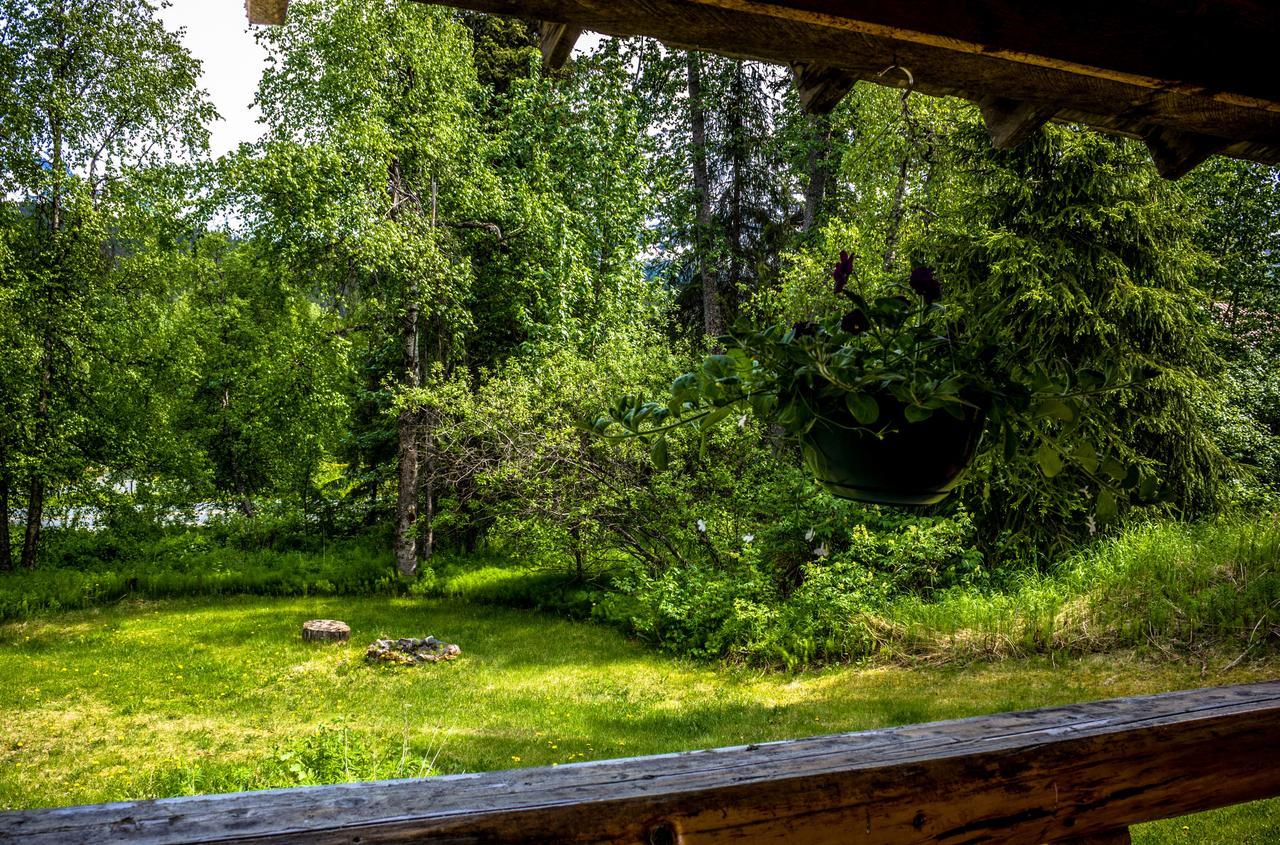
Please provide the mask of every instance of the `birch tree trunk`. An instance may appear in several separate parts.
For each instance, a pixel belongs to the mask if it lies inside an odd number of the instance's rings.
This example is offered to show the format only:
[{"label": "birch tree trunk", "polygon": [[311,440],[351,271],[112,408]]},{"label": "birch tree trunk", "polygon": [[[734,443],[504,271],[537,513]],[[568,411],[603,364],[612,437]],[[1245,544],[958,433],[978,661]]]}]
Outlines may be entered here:
[{"label": "birch tree trunk", "polygon": [[904,205],[909,173],[909,154],[904,154],[899,169],[899,177],[887,225],[885,250],[884,254],[883,267],[885,271],[892,271],[897,261],[897,247],[904,215]]}]

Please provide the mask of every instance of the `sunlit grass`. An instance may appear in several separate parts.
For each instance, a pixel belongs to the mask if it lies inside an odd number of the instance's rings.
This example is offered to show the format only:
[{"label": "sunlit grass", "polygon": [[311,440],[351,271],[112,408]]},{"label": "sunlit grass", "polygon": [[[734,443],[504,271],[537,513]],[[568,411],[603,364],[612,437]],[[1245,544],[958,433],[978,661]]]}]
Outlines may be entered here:
[{"label": "sunlit grass", "polygon": [[[0,626],[0,805],[7,808],[48,806],[333,781],[532,766],[814,735],[1197,686],[1257,680],[1275,675],[1275,663],[1245,663],[1224,673],[1173,662],[1149,663],[1127,655],[1097,656],[1062,663],[1039,658],[936,668],[836,668],[794,675],[681,661],[651,651],[605,628],[536,614],[442,601],[332,598],[286,599],[237,598],[131,604]],[[1143,829],[1140,842],[1267,842],[1280,840],[1280,810],[1268,803]],[[465,655],[455,662],[407,669],[366,666],[362,648],[379,635],[427,635],[460,643]],[[334,646],[304,644],[299,637],[300,622],[317,617],[343,618],[353,626],[352,643]]]}]

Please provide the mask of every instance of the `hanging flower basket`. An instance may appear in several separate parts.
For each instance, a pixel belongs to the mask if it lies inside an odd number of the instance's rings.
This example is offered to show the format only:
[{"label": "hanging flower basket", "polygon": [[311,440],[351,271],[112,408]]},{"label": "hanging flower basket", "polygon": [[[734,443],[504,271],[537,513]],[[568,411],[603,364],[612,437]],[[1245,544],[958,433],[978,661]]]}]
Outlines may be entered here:
[{"label": "hanging flower basket", "polygon": [[1133,487],[1138,475],[1115,456],[1100,452],[1077,422],[1091,396],[1138,383],[1157,374],[1139,361],[1117,363],[1106,372],[1073,370],[1065,361],[1039,359],[1029,354],[1011,366],[987,338],[968,336],[943,300],[943,287],[930,267],[916,267],[904,281],[871,298],[853,289],[853,258],[844,251],[831,273],[835,294],[848,299],[852,310],[820,320],[758,326],[742,320],[719,340],[724,351],[706,356],[695,370],[675,378],[668,397],[653,401],[641,395],[621,397],[605,414],[583,424],[596,435],[615,440],[638,438],[649,445],[655,467],[665,470],[668,460],[667,433],[684,426],[696,430],[704,441],[714,426],[753,413],[761,422],[795,439],[814,477],[836,497],[894,506],[921,506],[939,503],[957,488],[978,453],[987,422],[992,424],[986,447],[999,446],[1005,461],[1028,449],[1046,477],[1056,477],[1069,466],[1098,494],[1097,515],[1104,519],[1114,516],[1120,483]]},{"label": "hanging flower basket", "polygon": [[974,461],[985,423],[985,414],[975,408],[966,408],[961,419],[946,413],[936,413],[921,422],[907,422],[900,404],[895,408],[883,401],[887,425],[882,434],[858,423],[847,409],[840,406],[824,413],[799,440],[806,465],[824,487],[838,497],[869,503],[902,506],[925,506],[943,501],[958,485]]}]

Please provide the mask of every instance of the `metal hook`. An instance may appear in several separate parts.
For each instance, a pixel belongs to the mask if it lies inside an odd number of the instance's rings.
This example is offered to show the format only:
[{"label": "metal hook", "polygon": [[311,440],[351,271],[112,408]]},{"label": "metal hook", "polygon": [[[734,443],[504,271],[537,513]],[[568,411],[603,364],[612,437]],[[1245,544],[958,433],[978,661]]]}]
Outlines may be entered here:
[{"label": "metal hook", "polygon": [[914,76],[909,69],[900,65],[895,64],[886,68],[877,75],[881,79],[894,70],[899,71],[906,77],[907,85],[902,91],[901,100],[902,117],[907,130],[908,138],[914,141],[916,134],[916,129],[910,107],[910,98],[914,88]]},{"label": "metal hook", "polygon": [[914,77],[909,69],[900,65],[895,64],[887,67],[878,74],[878,78],[883,77],[893,71],[900,71],[907,79],[906,92],[909,93],[914,89]]}]

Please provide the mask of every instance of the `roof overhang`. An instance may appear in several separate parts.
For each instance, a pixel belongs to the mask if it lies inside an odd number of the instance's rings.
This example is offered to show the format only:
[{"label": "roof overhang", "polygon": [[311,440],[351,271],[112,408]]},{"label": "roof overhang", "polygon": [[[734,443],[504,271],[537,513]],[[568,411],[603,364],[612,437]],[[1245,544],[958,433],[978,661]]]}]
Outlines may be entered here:
[{"label": "roof overhang", "polygon": [[[647,35],[675,46],[788,65],[794,69],[802,101],[812,111],[830,111],[859,79],[903,86],[907,75],[884,72],[895,65],[909,70],[917,92],[964,97],[980,105],[994,143],[1011,147],[1048,120],[1077,122],[1145,141],[1162,173],[1174,179],[1215,153],[1280,165],[1280,72],[1275,71],[1275,53],[1280,42],[1280,3],[1252,0],[1054,0],[1020,4],[1005,0],[910,0],[439,0],[444,5],[542,20],[544,53],[552,66],[566,61],[577,35],[586,29],[617,36]],[[286,0],[247,0],[272,22],[282,19]]]}]

